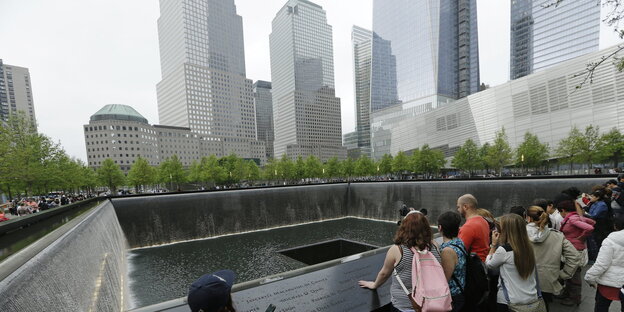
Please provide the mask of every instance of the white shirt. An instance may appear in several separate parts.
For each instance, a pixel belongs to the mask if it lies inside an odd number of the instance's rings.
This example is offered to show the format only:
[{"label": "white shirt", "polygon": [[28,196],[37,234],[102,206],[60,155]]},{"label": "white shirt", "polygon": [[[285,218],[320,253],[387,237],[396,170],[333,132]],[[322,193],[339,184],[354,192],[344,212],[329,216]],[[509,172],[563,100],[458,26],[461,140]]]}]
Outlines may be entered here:
[{"label": "white shirt", "polygon": [[560,230],[561,226],[561,222],[562,222],[564,218],[563,218],[558,210],[555,210],[554,213],[550,214],[549,215],[550,220],[552,225],[554,229],[559,230]]}]

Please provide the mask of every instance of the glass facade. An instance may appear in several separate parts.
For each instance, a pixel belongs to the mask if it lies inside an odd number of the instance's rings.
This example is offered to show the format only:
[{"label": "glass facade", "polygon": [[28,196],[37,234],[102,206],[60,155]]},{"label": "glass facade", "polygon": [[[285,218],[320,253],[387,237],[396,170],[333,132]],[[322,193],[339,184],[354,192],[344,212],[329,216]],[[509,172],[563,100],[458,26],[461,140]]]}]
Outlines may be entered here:
[{"label": "glass facade", "polygon": [[357,26],[353,26],[352,33],[352,37],[354,68],[355,100],[356,120],[357,147],[360,147],[367,155],[370,150],[370,134],[371,88],[370,80],[371,75],[372,41],[372,31]]},{"label": "glass facade", "polygon": [[289,0],[277,13],[272,22],[272,32],[270,36],[271,73],[272,79],[275,129],[274,154],[277,159],[285,154],[291,157],[313,155],[325,160],[333,156],[344,158],[346,154],[342,147],[340,101],[335,95],[334,82],[332,27],[327,23],[326,14],[322,7],[307,0]]},{"label": "glass facade", "polygon": [[274,138],[273,127],[273,109],[271,89],[271,82],[259,80],[253,84],[254,100],[257,134],[258,140],[266,142],[267,152],[267,159],[273,158],[273,144]]},{"label": "glass facade", "polygon": [[547,6],[553,2],[549,0],[511,0],[511,49],[510,78],[515,79],[587,53],[597,51],[599,47],[600,23],[600,13],[601,7],[599,2],[594,0],[563,1],[558,6]]},{"label": "glass facade", "polygon": [[371,106],[373,111],[401,103],[405,104],[428,96],[437,95],[455,99],[479,91],[479,82],[478,45],[476,0],[434,0],[420,1],[398,0],[373,0],[373,35],[371,89]]}]

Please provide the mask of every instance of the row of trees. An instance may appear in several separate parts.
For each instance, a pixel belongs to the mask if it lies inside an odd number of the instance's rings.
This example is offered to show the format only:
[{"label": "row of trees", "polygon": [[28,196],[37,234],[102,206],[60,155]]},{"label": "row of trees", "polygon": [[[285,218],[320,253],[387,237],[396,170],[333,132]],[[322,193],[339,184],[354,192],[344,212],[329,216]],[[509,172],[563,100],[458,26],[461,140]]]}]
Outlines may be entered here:
[{"label": "row of trees", "polygon": [[0,122],[0,191],[11,197],[16,194],[30,195],[35,194],[42,194],[52,191],[74,191],[80,189],[89,190],[97,186],[97,178],[93,170],[85,166],[82,161],[70,158],[58,144],[53,142],[50,138],[42,134],[37,133],[35,126],[22,114],[12,115],[6,122]]},{"label": "row of trees", "polygon": [[479,147],[471,140],[467,140],[464,144],[455,154],[451,162],[451,166],[472,175],[479,170],[495,170],[500,174],[506,166],[514,166],[525,171],[530,169],[539,170],[548,167],[549,159],[557,159],[560,163],[569,164],[571,171],[574,164],[585,164],[589,170],[596,164],[611,163],[615,169],[618,165],[624,152],[624,136],[616,127],[601,135],[598,126],[589,125],[582,132],[577,127],[573,127],[567,137],[561,140],[552,151],[548,144],[540,142],[537,136],[529,132],[525,133],[524,140],[514,151],[510,146],[504,128],[497,132],[493,144],[487,143]]}]

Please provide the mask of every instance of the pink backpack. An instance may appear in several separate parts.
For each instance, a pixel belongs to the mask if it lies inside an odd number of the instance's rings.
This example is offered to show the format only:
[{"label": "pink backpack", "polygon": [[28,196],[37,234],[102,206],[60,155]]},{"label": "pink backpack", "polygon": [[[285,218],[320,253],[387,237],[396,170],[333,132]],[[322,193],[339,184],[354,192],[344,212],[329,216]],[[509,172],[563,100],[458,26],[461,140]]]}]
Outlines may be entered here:
[{"label": "pink backpack", "polygon": [[443,312],[452,310],[452,299],[448,283],[442,267],[430,251],[418,251],[411,247],[413,253],[412,272],[412,292],[408,291],[398,275],[395,274],[404,291],[409,298],[416,312]]}]

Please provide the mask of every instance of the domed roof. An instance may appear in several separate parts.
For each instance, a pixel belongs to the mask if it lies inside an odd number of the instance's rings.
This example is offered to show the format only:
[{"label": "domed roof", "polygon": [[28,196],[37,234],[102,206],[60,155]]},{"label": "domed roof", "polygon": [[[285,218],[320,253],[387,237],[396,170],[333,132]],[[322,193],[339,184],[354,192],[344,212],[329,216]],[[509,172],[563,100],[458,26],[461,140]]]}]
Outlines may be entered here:
[{"label": "domed roof", "polygon": [[90,117],[90,121],[105,120],[124,120],[141,122],[147,124],[148,122],[146,118],[144,117],[133,108],[127,105],[119,104],[109,104],[106,105]]}]

